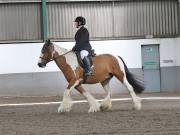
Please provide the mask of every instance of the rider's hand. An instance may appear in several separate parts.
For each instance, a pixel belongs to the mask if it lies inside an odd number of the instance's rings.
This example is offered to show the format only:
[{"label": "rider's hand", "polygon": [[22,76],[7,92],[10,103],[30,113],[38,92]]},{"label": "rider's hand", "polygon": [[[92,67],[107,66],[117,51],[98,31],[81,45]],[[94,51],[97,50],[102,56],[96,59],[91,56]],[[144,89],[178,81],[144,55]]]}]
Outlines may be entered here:
[{"label": "rider's hand", "polygon": [[76,51],[75,45],[72,49],[72,51],[76,52],[74,51]]}]

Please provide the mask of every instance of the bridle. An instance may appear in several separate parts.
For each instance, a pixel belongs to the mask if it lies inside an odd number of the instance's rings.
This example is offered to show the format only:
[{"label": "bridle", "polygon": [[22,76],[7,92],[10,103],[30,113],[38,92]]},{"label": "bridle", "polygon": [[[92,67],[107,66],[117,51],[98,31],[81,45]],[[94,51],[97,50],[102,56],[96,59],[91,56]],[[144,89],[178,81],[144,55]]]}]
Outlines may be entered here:
[{"label": "bridle", "polygon": [[51,61],[53,61],[53,59],[46,59],[42,57],[38,57],[41,59],[45,61],[47,62],[45,63],[47,63]]},{"label": "bridle", "polygon": [[46,60],[46,63],[50,62],[56,59],[61,56],[64,56],[69,53],[73,51],[71,50],[61,55],[58,55],[58,56],[54,58],[50,58],[46,59],[42,57],[38,57],[44,60],[45,62]]}]

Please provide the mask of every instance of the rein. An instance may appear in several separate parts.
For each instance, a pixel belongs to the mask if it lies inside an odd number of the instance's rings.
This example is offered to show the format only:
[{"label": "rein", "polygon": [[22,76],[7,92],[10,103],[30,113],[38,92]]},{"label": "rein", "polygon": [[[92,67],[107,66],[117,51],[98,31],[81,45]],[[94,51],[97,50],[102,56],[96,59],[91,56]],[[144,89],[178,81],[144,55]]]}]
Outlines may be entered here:
[{"label": "rein", "polygon": [[61,56],[64,56],[69,53],[73,51],[71,50],[63,54],[59,55],[56,57],[51,60],[56,59]]},{"label": "rein", "polygon": [[61,55],[65,55],[73,51],[71,50],[67,52]]},{"label": "rein", "polygon": [[73,51],[71,50],[61,55],[59,55],[56,57],[52,59],[46,59],[42,57],[39,57],[42,59],[48,62],[53,61],[55,59],[56,59],[61,56],[64,56],[69,53]]}]

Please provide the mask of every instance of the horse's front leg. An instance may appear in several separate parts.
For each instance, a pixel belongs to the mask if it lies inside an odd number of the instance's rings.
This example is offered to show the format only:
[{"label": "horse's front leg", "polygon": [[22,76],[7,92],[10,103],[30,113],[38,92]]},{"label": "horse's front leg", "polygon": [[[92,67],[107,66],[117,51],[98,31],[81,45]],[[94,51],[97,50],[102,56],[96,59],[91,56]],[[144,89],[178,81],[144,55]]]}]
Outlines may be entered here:
[{"label": "horse's front leg", "polygon": [[69,112],[70,111],[73,104],[72,102],[71,95],[71,91],[77,84],[78,86],[79,81],[71,81],[68,86],[67,88],[64,92],[63,99],[61,104],[58,109],[58,112]]},{"label": "horse's front leg", "polygon": [[83,96],[84,94],[84,96],[87,100],[89,104],[90,108],[88,112],[90,113],[91,112],[95,112],[100,111],[100,104],[99,103],[89,92],[85,91],[81,85],[75,87]]}]

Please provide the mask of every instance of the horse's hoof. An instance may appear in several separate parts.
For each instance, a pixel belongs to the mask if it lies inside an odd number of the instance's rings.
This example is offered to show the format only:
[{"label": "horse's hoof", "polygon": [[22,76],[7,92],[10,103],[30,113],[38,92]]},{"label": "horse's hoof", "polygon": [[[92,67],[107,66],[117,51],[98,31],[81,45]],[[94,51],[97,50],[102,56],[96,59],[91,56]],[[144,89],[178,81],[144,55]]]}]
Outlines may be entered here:
[{"label": "horse's hoof", "polygon": [[108,109],[108,107],[102,106],[100,106],[100,110],[103,111],[109,110]]},{"label": "horse's hoof", "polygon": [[88,113],[92,113],[100,111],[100,108],[97,108],[91,107],[88,112]]},{"label": "horse's hoof", "polygon": [[70,112],[70,109],[58,109],[58,113],[61,113]]},{"label": "horse's hoof", "polygon": [[103,111],[109,110],[112,106],[111,100],[105,100],[101,103],[100,108],[100,110]]},{"label": "horse's hoof", "polygon": [[142,106],[140,97],[134,104],[134,109],[138,111],[141,110]]},{"label": "horse's hoof", "polygon": [[64,107],[66,106],[61,105],[58,109],[58,113],[70,112],[71,108],[71,105]]},{"label": "horse's hoof", "polygon": [[141,104],[134,106],[134,109],[138,111],[140,111],[142,107],[141,108]]},{"label": "horse's hoof", "polygon": [[110,109],[110,107],[106,106],[100,106],[100,110],[102,111],[106,111]]},{"label": "horse's hoof", "polygon": [[68,112],[68,111],[62,108],[58,108],[58,113],[61,113]]},{"label": "horse's hoof", "polygon": [[100,110],[103,111],[109,110],[112,106],[112,104],[108,104],[110,105],[102,105],[100,106]]}]

